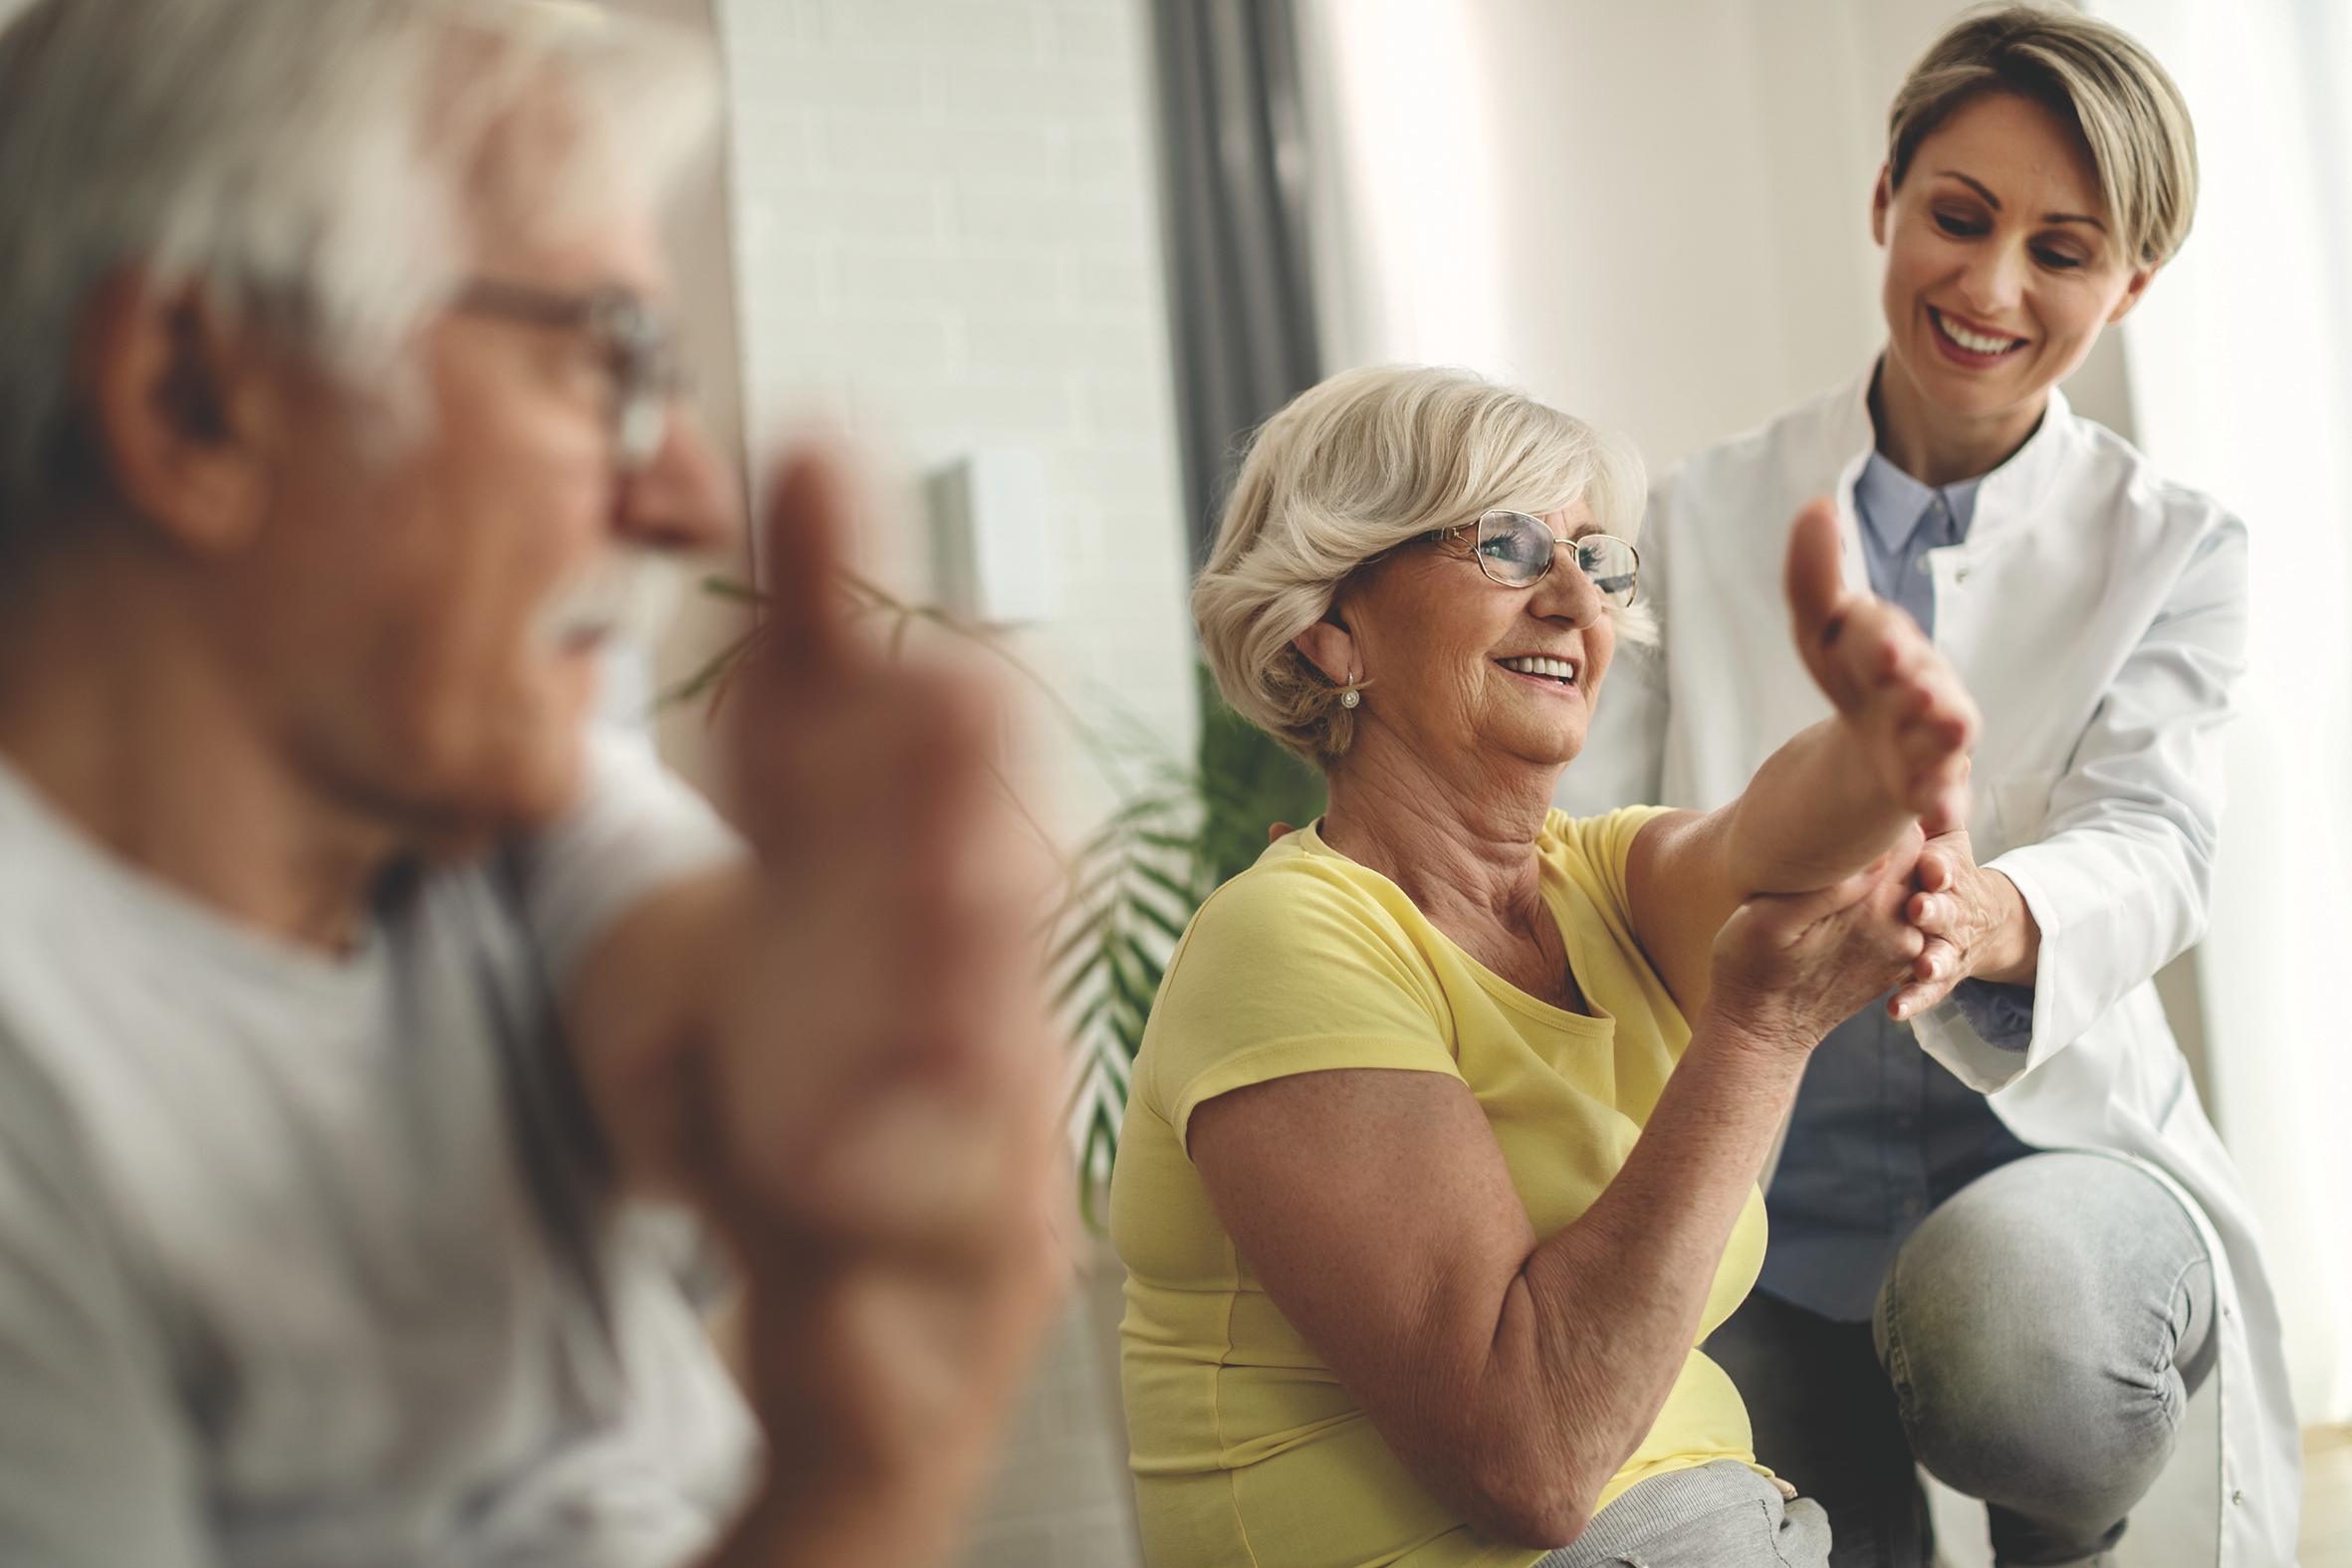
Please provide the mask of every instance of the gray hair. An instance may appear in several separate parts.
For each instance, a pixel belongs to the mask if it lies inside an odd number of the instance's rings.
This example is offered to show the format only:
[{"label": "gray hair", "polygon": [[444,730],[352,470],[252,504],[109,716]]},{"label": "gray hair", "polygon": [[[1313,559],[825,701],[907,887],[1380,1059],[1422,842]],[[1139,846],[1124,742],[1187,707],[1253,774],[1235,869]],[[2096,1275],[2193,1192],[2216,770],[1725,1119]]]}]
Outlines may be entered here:
[{"label": "gray hair", "polygon": [[[1519,392],[1464,370],[1392,364],[1341,372],[1302,393],[1259,429],[1235,483],[1208,562],[1195,584],[1192,607],[1207,660],[1225,698],[1238,712],[1307,761],[1326,766],[1351,744],[1354,716],[1340,701],[1341,690],[1292,645],[1294,638],[1327,614],[1346,577],[1383,552],[1500,507],[1540,515],[1584,500],[1602,530],[1631,542],[1639,532],[1644,496],[1643,466],[1632,445]],[[1654,640],[1655,623],[1646,605],[1609,611],[1629,641]]]},{"label": "gray hair", "polygon": [[[614,210],[615,199],[658,203],[715,127],[715,70],[704,47],[673,30],[620,20],[578,0],[39,0],[0,32],[0,232],[11,237],[0,278],[0,551],[90,483],[72,386],[74,341],[93,290],[109,276],[135,269],[157,288],[198,286],[216,307],[258,322],[347,386],[400,391],[400,347],[452,291],[468,263],[464,201],[484,177],[504,175],[501,198],[529,191],[523,219],[543,234]],[[520,150],[501,143],[527,109],[554,109],[563,125],[526,131],[530,151],[553,166],[506,170]]]}]

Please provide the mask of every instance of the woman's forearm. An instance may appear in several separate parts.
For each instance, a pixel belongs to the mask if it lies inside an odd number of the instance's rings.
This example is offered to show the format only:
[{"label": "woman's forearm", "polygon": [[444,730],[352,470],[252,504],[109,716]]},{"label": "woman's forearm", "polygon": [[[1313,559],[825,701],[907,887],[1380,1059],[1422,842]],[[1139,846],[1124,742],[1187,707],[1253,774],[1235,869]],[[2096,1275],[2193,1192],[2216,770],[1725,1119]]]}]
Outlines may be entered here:
[{"label": "woman's forearm", "polygon": [[[1556,1546],[1580,1531],[1600,1490],[1651,1430],[1690,1354],[1727,1243],[1797,1088],[1806,1052],[1703,1019],[1623,1168],[1584,1216],[1533,1249],[1507,1295],[1487,1373],[1495,1407],[1518,1410],[1523,1420],[1504,1424],[1497,1441],[1521,1462],[1556,1466],[1564,1484],[1540,1513]],[[1525,1484],[1540,1489],[1544,1478],[1529,1474]]]},{"label": "woman's forearm", "polygon": [[1727,869],[1738,896],[1811,891],[1831,884],[1866,867],[1897,844],[1918,819],[1917,812],[1885,786],[1881,771],[1851,723],[1832,717],[1802,730],[1765,760],[1741,795],[1725,808]]}]

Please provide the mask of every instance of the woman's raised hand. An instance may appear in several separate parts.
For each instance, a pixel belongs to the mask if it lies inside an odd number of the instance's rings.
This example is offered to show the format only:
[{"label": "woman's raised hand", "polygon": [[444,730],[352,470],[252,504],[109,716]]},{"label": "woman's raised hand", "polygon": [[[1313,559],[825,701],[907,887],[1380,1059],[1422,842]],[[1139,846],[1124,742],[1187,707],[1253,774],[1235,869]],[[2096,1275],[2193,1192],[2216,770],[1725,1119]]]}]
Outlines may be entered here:
[{"label": "woman's raised hand", "polygon": [[1821,498],[1801,509],[1791,531],[1784,578],[1797,649],[1809,673],[1856,736],[1879,781],[1894,799],[1916,814],[1931,837],[1964,825],[1968,809],[1969,752],[1982,728],[1979,711],[1955,672],[1909,615],[1891,603],[1845,585],[1840,565],[1841,545],[1834,508]]}]

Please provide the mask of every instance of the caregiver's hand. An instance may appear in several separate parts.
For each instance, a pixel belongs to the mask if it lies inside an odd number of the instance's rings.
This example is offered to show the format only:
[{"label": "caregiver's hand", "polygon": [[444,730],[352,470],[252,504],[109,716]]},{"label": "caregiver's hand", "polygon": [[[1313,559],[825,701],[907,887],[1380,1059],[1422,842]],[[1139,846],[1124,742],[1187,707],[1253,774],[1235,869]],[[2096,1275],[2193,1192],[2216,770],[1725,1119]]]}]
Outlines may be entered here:
[{"label": "caregiver's hand", "polygon": [[1716,938],[1708,1006],[1712,1016],[1750,1040],[1773,1048],[1810,1051],[1830,1029],[1911,974],[1927,939],[1906,917],[1921,836],[1915,827],[1903,843],[1870,867],[1827,888],[1802,895],[1758,895],[1740,906]]},{"label": "caregiver's hand", "polygon": [[1965,825],[1968,806],[1969,752],[1982,728],[1979,711],[1955,672],[1909,615],[1896,606],[1845,584],[1840,565],[1841,544],[1833,506],[1818,498],[1800,511],[1791,530],[1784,579],[1797,649],[1807,669],[1852,732],[1864,757],[1890,795],[1918,817],[1931,836]]},{"label": "caregiver's hand", "polygon": [[1914,879],[1918,889],[1908,901],[1905,915],[1926,940],[1908,981],[1888,1002],[1890,1017],[1908,1019],[1943,1001],[1960,981],[1973,978],[2022,985],[2032,981],[2038,949],[2038,926],[2015,886],[2004,874],[1978,866],[1969,833],[1958,829],[1929,840],[1920,855]]}]

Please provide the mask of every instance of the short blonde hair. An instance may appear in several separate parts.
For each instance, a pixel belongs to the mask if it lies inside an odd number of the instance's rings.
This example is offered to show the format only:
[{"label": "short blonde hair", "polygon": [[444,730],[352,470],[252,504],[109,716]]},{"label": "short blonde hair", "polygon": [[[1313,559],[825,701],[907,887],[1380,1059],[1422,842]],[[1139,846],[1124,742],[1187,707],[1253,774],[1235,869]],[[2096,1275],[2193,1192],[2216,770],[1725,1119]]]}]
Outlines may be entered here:
[{"label": "short blonde hair", "polygon": [[1907,76],[1890,109],[1887,162],[1890,186],[1900,186],[1920,143],[1964,104],[1988,92],[2008,92],[2042,104],[2073,124],[2087,146],[2124,254],[2136,267],[2160,267],[2178,252],[2190,232],[2199,188],[2193,121],[2178,86],[2142,44],[2112,24],[2074,12],[2031,4],[2009,4],[1966,16],[1933,43]]},{"label": "short blonde hair", "polygon": [[[1225,699],[1243,716],[1318,767],[1343,754],[1351,742],[1354,715],[1339,702],[1342,690],[1292,646],[1294,638],[1328,613],[1344,580],[1373,558],[1434,530],[1466,523],[1497,507],[1541,515],[1583,500],[1602,530],[1631,542],[1638,530],[1644,493],[1643,465],[1631,445],[1519,392],[1463,370],[1391,364],[1342,372],[1303,392],[1259,429],[1235,483],[1208,562],[1195,584],[1192,607],[1208,662]],[[1628,638],[1649,641],[1656,627],[1646,605],[1611,611]]]}]

